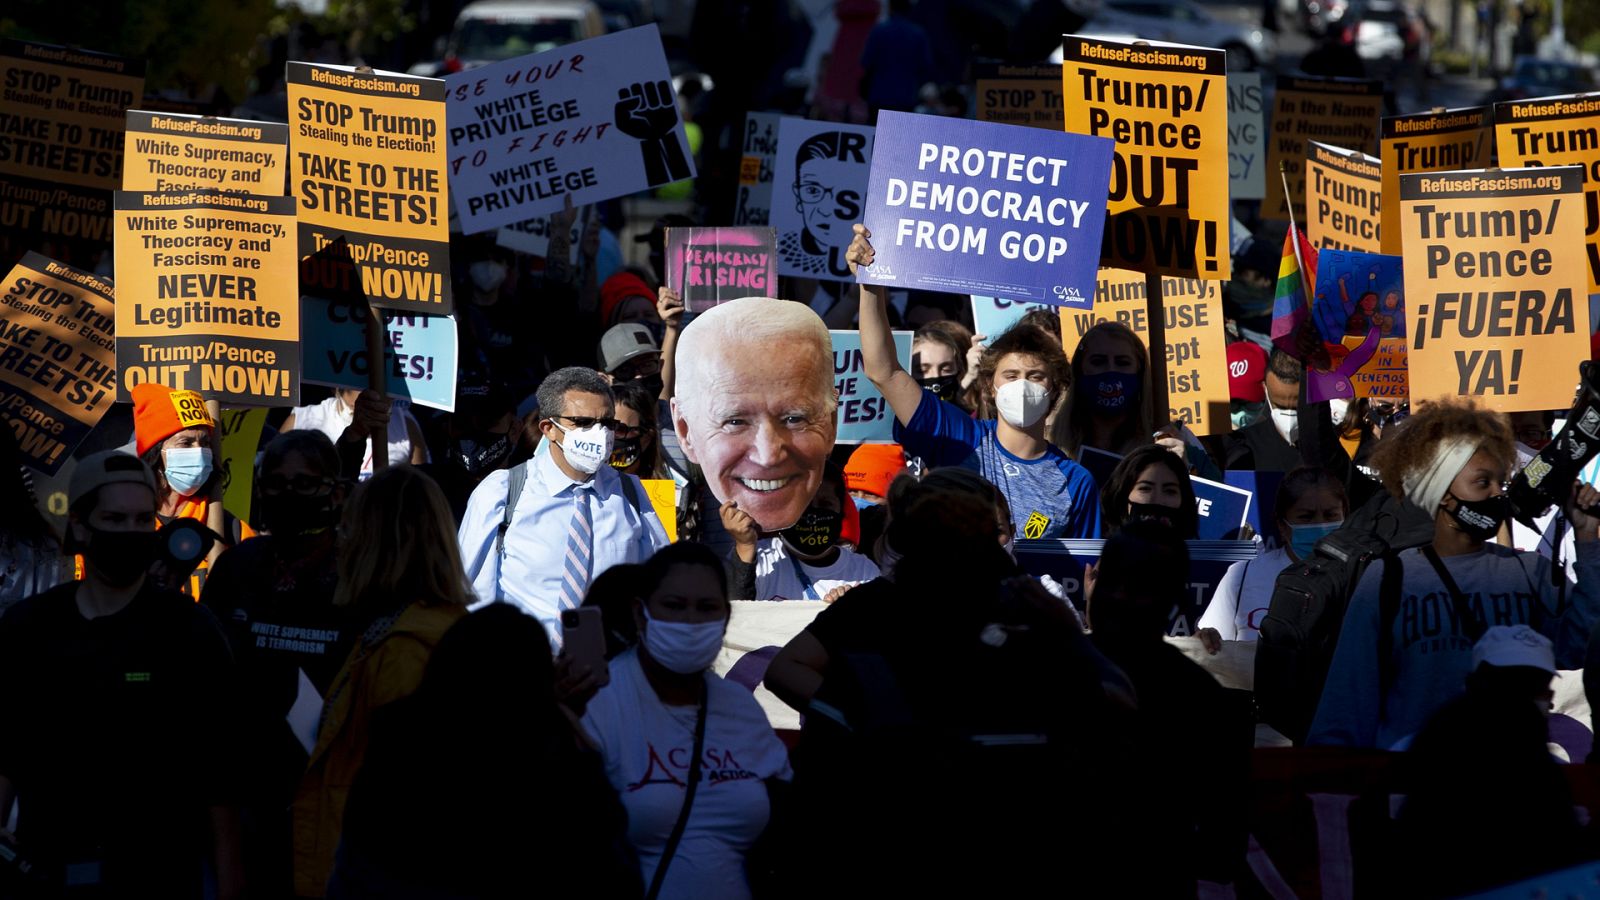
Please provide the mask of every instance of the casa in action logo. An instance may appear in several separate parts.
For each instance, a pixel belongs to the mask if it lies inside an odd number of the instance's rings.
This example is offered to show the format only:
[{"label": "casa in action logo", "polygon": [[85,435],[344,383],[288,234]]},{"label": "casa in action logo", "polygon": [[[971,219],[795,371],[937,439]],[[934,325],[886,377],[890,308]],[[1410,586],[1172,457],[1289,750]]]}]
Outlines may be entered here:
[{"label": "casa in action logo", "polygon": [[1062,301],[1071,300],[1080,301],[1084,299],[1078,289],[1073,286],[1057,285],[1052,288],[1055,298]]}]

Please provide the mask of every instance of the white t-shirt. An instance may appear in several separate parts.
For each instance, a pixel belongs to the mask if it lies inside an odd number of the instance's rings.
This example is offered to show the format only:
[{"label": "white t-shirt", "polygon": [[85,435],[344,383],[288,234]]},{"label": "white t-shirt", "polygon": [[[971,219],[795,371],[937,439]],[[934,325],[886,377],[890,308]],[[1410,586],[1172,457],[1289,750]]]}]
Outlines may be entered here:
[{"label": "white t-shirt", "polygon": [[[669,867],[659,898],[749,898],[751,892],[744,872],[744,855],[766,828],[771,811],[764,780],[792,778],[787,753],[749,690],[706,672],[708,711],[700,782],[685,831]],[[600,748],[608,778],[626,808],[630,842],[639,855],[643,881],[648,886],[682,808],[694,738],[697,708],[664,706],[645,676],[635,650],[628,650],[610,662],[611,682],[589,702],[582,725]]]},{"label": "white t-shirt", "polygon": [[879,577],[881,571],[871,559],[848,548],[840,547],[838,560],[826,567],[801,563],[790,556],[780,537],[773,537],[758,549],[756,564],[756,600],[822,600],[831,591],[840,586],[853,586]]},{"label": "white t-shirt", "polygon": [[1234,563],[1223,576],[1209,604],[1199,620],[1198,627],[1217,629],[1222,640],[1239,641],[1254,641],[1258,639],[1260,622],[1266,615],[1279,574],[1294,562],[1286,548],[1280,547],[1261,554],[1254,559]]},{"label": "white t-shirt", "polygon": [[[294,408],[295,428],[299,430],[320,430],[336,443],[345,430],[353,421],[353,409],[344,406],[336,397],[330,397],[318,404]],[[388,460],[392,466],[410,463],[412,456],[412,446],[408,422],[415,421],[403,400],[394,399],[387,431]],[[369,437],[359,477],[363,480],[371,476],[373,469],[372,442]]]}]

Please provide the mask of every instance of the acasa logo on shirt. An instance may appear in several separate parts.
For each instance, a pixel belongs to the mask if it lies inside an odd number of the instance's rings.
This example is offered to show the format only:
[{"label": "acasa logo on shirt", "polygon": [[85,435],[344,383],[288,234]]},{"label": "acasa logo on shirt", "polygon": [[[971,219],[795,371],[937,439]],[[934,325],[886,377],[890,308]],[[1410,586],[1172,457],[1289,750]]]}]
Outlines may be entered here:
[{"label": "acasa logo on shirt", "polygon": [[1052,519],[1036,509],[1030,513],[1024,524],[1023,530],[1025,538],[1032,539],[1038,539],[1042,538]]}]

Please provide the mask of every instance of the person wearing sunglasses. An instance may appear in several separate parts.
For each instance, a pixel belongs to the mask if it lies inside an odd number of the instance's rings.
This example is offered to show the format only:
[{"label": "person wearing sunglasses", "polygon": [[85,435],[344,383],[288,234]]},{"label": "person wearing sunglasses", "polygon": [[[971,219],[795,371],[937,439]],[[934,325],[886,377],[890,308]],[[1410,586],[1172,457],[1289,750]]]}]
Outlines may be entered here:
[{"label": "person wearing sunglasses", "polygon": [[570,367],[554,371],[538,388],[539,428],[548,447],[524,465],[490,472],[471,494],[458,535],[465,567],[480,604],[499,601],[515,603],[544,623],[556,646],[561,646],[560,612],[579,606],[592,579],[615,564],[642,562],[668,543],[666,533],[637,478],[610,466],[618,425],[611,385],[594,369]]}]

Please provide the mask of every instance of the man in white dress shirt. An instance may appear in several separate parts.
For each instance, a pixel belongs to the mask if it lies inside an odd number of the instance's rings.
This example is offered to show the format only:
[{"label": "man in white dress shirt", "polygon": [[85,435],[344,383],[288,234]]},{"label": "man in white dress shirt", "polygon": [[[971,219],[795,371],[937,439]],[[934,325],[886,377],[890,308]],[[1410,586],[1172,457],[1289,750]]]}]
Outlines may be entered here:
[{"label": "man in white dress shirt", "polygon": [[620,473],[608,464],[613,444],[614,402],[608,383],[594,370],[571,366],[552,373],[539,387],[540,428],[550,449],[526,463],[526,474],[506,522],[507,498],[516,481],[515,470],[495,470],[472,492],[458,535],[465,567],[480,604],[497,601],[516,603],[543,623],[555,643],[560,646],[560,612],[580,605],[591,580],[613,565],[642,562],[669,541],[637,477]]}]

